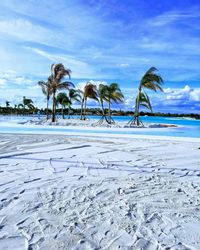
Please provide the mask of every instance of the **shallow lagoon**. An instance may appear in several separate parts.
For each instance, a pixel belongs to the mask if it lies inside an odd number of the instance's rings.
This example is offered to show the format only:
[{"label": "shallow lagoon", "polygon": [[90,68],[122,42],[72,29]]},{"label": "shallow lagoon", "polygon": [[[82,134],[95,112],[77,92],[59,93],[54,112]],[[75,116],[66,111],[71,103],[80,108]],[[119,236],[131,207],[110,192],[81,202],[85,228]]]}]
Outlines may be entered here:
[{"label": "shallow lagoon", "polygon": [[[89,129],[72,127],[74,128],[55,126],[34,126],[24,125],[22,124],[30,120],[38,120],[43,118],[43,116],[37,117],[39,116],[0,116],[0,133],[32,133],[30,134],[39,133],[44,134],[48,133],[57,134],[57,133],[74,132],[86,134],[91,133],[98,133],[121,134],[132,134],[151,135],[164,136],[183,137],[187,137],[200,138],[200,120],[184,119],[178,118],[156,117],[149,117],[147,116],[141,118],[144,123],[165,124],[173,124],[179,126],[176,128],[153,128],[155,129],[141,128],[135,129],[129,128],[122,130],[117,129],[101,128],[101,131],[94,128]],[[117,122],[128,122],[131,117],[125,116],[117,116],[113,118]],[[97,120],[100,118],[97,116],[93,116],[88,118]],[[75,115],[74,118],[78,118]]]}]

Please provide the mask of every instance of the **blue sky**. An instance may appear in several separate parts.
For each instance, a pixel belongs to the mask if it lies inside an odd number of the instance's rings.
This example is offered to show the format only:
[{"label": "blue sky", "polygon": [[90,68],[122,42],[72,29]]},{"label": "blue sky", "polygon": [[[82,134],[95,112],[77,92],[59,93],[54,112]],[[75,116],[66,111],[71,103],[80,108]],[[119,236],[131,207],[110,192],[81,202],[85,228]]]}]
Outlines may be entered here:
[{"label": "blue sky", "polygon": [[[61,62],[72,71],[72,81],[81,86],[84,81],[91,80],[98,83],[102,81],[109,83],[118,82],[125,95],[125,104],[120,108],[133,109],[138,81],[149,67],[154,66],[158,68],[160,74],[164,79],[165,94],[151,94],[154,111],[175,112],[200,112],[200,4],[199,0],[125,0],[121,1],[113,0],[34,0],[6,0],[0,2],[0,105],[4,105],[5,101],[9,100],[12,104],[19,103],[24,95],[32,98],[39,107],[45,106],[44,98],[37,84],[37,80],[45,80],[50,73],[50,64]],[[95,105],[91,101],[89,105]]]}]

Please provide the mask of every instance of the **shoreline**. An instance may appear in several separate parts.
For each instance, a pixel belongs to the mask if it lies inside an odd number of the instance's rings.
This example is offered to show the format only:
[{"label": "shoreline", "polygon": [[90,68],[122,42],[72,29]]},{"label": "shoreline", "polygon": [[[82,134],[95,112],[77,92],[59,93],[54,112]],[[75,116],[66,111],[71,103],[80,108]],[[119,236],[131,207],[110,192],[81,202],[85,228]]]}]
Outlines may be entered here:
[{"label": "shoreline", "polygon": [[188,137],[182,137],[176,136],[178,137],[173,136],[159,135],[154,135],[134,134],[123,134],[99,133],[90,133],[78,132],[74,131],[66,132],[60,132],[56,131],[55,133],[52,133],[52,131],[47,131],[43,132],[39,131],[40,132],[34,131],[35,132],[31,131],[27,132],[28,131],[23,132],[19,131],[21,132],[9,132],[11,133],[5,132],[1,132],[2,135],[52,135],[57,136],[55,135],[62,136],[67,136],[76,137],[76,136],[88,138],[92,137],[99,138],[103,138],[101,137],[108,138],[113,138],[117,139],[119,138],[142,139],[164,141],[170,141],[189,142],[195,142],[200,143],[200,138]]}]

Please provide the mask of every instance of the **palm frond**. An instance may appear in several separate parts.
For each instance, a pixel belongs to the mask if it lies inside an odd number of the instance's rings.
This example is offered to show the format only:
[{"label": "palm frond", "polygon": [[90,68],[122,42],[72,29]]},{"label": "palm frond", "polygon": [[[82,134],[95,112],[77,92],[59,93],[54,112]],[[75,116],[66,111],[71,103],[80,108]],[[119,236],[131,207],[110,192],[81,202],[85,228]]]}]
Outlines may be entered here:
[{"label": "palm frond", "polygon": [[123,102],[124,97],[120,89],[118,84],[116,83],[111,83],[107,88],[107,96],[106,96],[108,100],[113,101],[116,103]]},{"label": "palm frond", "polygon": [[52,94],[52,86],[51,88],[52,79],[53,78],[49,77],[47,82],[43,81],[38,81],[38,84],[41,88],[43,93],[47,98],[48,100]]},{"label": "palm frond", "polygon": [[155,84],[156,89],[162,91],[160,92],[164,92],[163,88],[159,85],[157,84]]},{"label": "palm frond", "polygon": [[29,103],[28,105],[27,103],[27,107],[32,110],[36,109],[35,108],[35,106],[33,104]]},{"label": "palm frond", "polygon": [[151,67],[144,75],[141,80],[139,87],[140,89],[142,88],[146,88],[152,90],[156,92],[158,90],[162,91],[163,93],[163,90],[161,86],[163,82],[163,81],[162,77],[157,74],[156,73],[157,69],[155,67]]},{"label": "palm frond", "polygon": [[103,84],[100,84],[98,90],[99,97],[101,101],[103,100],[108,101],[108,94],[109,90],[108,92],[108,86]]},{"label": "palm frond", "polygon": [[58,83],[56,84],[56,88],[57,90],[68,89],[71,87],[74,87],[74,84],[70,82],[61,82],[63,83]]},{"label": "palm frond", "polygon": [[157,71],[159,70],[157,68],[153,66],[154,67],[150,67],[147,71],[146,74],[153,74]]},{"label": "palm frond", "polygon": [[53,79],[55,79],[59,81],[61,81],[61,80],[64,76],[68,76],[70,79],[71,75],[71,70],[69,69],[65,69],[64,65],[61,63],[57,63],[59,64],[52,64],[51,67],[51,71]]},{"label": "palm frond", "polygon": [[75,89],[70,89],[69,92],[69,96],[70,100],[72,100],[76,101],[80,103],[81,101],[81,95],[79,91]]},{"label": "palm frond", "polygon": [[157,90],[154,83],[150,82],[145,82],[144,85],[142,85],[144,88],[155,91],[156,93]]},{"label": "palm frond", "polygon": [[149,105],[146,103],[140,103],[140,106],[142,106],[150,110]]},{"label": "palm frond", "polygon": [[69,98],[66,93],[62,93],[62,92],[58,94],[56,98],[56,102],[57,104],[61,104],[63,106],[70,106],[71,104],[71,102]]},{"label": "palm frond", "polygon": [[30,99],[25,97],[23,99],[23,103],[26,107],[27,106],[33,103],[34,102]]},{"label": "palm frond", "polygon": [[111,99],[116,103],[120,103],[118,102],[123,103],[124,95],[120,92],[115,92],[111,94],[113,95],[111,96],[112,98]]},{"label": "palm frond", "polygon": [[93,99],[97,101],[99,101],[98,96],[97,88],[96,85],[93,84],[89,82],[85,85],[84,90],[84,98],[88,99],[87,98]]},{"label": "palm frond", "polygon": [[48,84],[46,82],[42,81],[38,81],[38,84],[41,88],[44,95],[47,95],[47,88]]},{"label": "palm frond", "polygon": [[145,100],[146,98],[146,103],[147,103],[149,108],[151,112],[153,112],[151,104],[149,97],[144,90]]},{"label": "palm frond", "polygon": [[148,96],[145,92],[140,92],[136,98],[136,103],[138,102],[140,106],[143,106],[150,110],[152,113],[152,108],[149,97]]}]

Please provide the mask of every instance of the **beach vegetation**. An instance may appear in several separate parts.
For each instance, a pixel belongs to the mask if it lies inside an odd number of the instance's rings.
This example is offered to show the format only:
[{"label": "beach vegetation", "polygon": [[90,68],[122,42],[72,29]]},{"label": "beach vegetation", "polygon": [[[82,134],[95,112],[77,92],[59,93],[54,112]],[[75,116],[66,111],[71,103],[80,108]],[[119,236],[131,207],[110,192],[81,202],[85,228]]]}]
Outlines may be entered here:
[{"label": "beach vegetation", "polygon": [[107,98],[107,85],[103,84],[99,84],[98,90],[99,100],[101,107],[102,116],[98,123],[99,125],[103,123],[104,119],[108,124],[108,120],[104,109],[104,101],[108,101]]},{"label": "beach vegetation", "polygon": [[38,84],[41,88],[43,93],[46,97],[46,118],[48,121],[49,117],[49,101],[52,94],[52,89],[50,85],[50,78],[48,78],[47,82],[43,81],[38,81]]},{"label": "beach vegetation", "polygon": [[52,93],[52,122],[55,122],[56,114],[56,92],[60,90],[67,89],[71,88],[69,87],[74,87],[73,83],[68,81],[64,81],[65,76],[68,76],[70,80],[71,75],[71,71],[70,69],[66,69],[63,64],[59,63],[57,64],[52,64],[51,69],[51,76],[48,78],[50,86],[50,89]]},{"label": "beach vegetation", "polygon": [[86,82],[88,83],[84,86],[84,90],[79,92],[82,94],[81,107],[81,118],[79,119],[84,120],[86,119],[86,114],[87,102],[88,98],[95,100],[99,102],[98,95],[98,93],[96,85],[90,82]]},{"label": "beach vegetation", "polygon": [[65,118],[64,115],[64,109],[67,105],[68,109],[71,104],[71,102],[69,98],[66,93],[61,92],[57,95],[56,100],[56,104],[60,104],[61,106],[62,113],[62,117],[63,119]]},{"label": "beach vegetation", "polygon": [[138,126],[143,125],[143,124],[140,118],[140,111],[139,113],[140,106],[146,107],[148,109],[152,112],[152,108],[149,97],[148,96],[145,91],[145,89],[150,90],[155,92],[159,91],[163,92],[162,85],[163,81],[162,77],[157,74],[157,70],[155,67],[151,67],[142,77],[138,87],[138,91],[135,102],[135,110],[134,115],[130,122],[128,123],[131,125],[136,125]]},{"label": "beach vegetation", "polygon": [[10,102],[8,101],[6,101],[6,107],[9,108],[10,106]]},{"label": "beach vegetation", "polygon": [[34,105],[33,106],[33,102],[32,99],[28,98],[27,99],[24,95],[23,100],[23,105],[22,103],[23,107],[23,110],[25,114],[25,110],[26,108],[32,111],[33,113],[35,109],[36,109]]},{"label": "beach vegetation", "polygon": [[[99,98],[102,112],[102,116],[98,124],[102,124],[104,120],[109,124],[115,123],[111,116],[111,104],[112,102],[116,103],[123,102],[124,97],[117,83],[112,83],[109,85],[100,84],[98,90]],[[108,104],[108,114],[106,115],[104,108],[104,102],[107,102]]]},{"label": "beach vegetation", "polygon": [[124,96],[123,95],[120,88],[119,89],[119,85],[116,83],[111,83],[111,84],[107,86],[106,96],[105,99],[108,103],[108,123],[110,124],[114,123],[114,121],[111,116],[111,103],[113,102],[117,104],[119,103],[123,103]]},{"label": "beach vegetation", "polygon": [[70,103],[68,107],[68,119],[70,119],[71,110],[71,106],[74,100],[75,101],[79,103],[81,103],[81,95],[80,91],[73,88],[71,88],[70,90],[69,88],[69,92],[68,95]]}]

